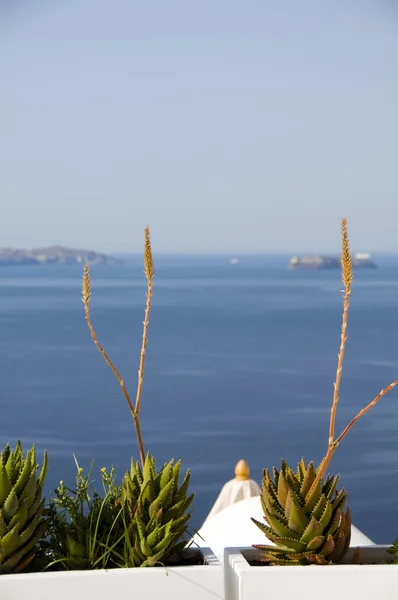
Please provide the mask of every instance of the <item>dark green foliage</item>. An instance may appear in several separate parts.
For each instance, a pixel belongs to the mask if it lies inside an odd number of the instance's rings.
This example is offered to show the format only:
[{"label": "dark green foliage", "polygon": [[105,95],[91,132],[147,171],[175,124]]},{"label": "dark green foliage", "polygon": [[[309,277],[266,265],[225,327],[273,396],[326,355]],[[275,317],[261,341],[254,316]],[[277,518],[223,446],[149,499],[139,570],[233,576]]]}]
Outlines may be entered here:
[{"label": "dark green foliage", "polygon": [[275,565],[284,564],[327,564],[341,562],[349,547],[351,535],[351,517],[349,508],[343,512],[347,496],[346,490],[336,491],[338,476],[327,477],[326,480],[319,479],[314,487],[316,472],[312,461],[307,468],[302,458],[295,473],[283,460],[280,472],[273,468],[273,480],[268,470],[264,470],[261,494],[261,501],[267,525],[251,519],[276,546],[258,545],[254,546],[264,551],[263,560]]},{"label": "dark green foliage", "polygon": [[388,550],[390,554],[392,554],[394,558],[393,560],[394,564],[398,564],[398,540],[395,540],[395,541],[392,546]]},{"label": "dark green foliage", "polygon": [[173,460],[163,466],[157,474],[154,459],[148,452],[143,468],[132,460],[130,472],[126,473],[122,483],[122,499],[126,532],[126,556],[129,555],[129,565],[146,567],[165,562],[169,556],[182,550],[187,542],[183,538],[187,530],[188,523],[191,515],[188,511],[195,494],[188,496],[188,488],[191,474],[187,472],[181,485],[179,487],[180,461],[174,464]]},{"label": "dark green foliage", "polygon": [[126,565],[120,564],[117,552],[119,546],[123,548],[123,533],[120,500],[120,490],[114,482],[114,473],[113,469],[108,473],[105,468],[101,470],[101,476],[104,492],[104,498],[91,489],[92,484],[90,480],[91,468],[88,476],[83,476],[83,470],[76,462],[77,468],[76,485],[73,490],[66,487],[62,480],[55,492],[55,498],[51,504],[51,521],[49,561],[49,567],[68,570],[78,570],[102,568],[109,568]]},{"label": "dark green foliage", "polygon": [[45,453],[42,467],[39,475],[34,446],[29,450],[25,458],[20,441],[13,451],[8,444],[0,455],[0,574],[22,571],[30,564],[39,550],[39,544],[46,536],[46,520],[42,492],[47,469],[47,454]]}]

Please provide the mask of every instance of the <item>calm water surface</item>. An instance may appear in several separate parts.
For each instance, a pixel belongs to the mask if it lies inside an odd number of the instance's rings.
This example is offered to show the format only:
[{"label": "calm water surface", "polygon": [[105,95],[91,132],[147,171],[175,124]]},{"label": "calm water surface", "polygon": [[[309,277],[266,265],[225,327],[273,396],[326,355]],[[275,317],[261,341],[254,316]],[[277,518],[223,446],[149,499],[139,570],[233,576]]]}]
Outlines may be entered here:
[{"label": "calm water surface", "polygon": [[[182,457],[184,466],[192,469],[192,488],[196,493],[193,527],[199,527],[224,483],[233,476],[234,465],[242,456],[250,463],[253,478],[260,480],[262,466],[279,465],[281,456],[293,465],[301,458],[320,460],[325,449],[339,340],[342,305],[339,272],[289,272],[285,258],[249,257],[233,267],[223,258],[160,258],[157,262],[157,277],[151,318],[142,407],[143,438],[160,463],[174,457]],[[0,360],[1,444],[21,438],[26,448],[35,442],[39,451],[49,450],[50,464],[47,487],[52,490],[62,478],[72,485],[75,471],[73,452],[84,467],[95,459],[94,471],[113,464],[121,476],[137,453],[132,422],[119,386],[90,339],[80,298],[81,269],[77,267],[1,267],[0,272]],[[341,430],[352,416],[398,375],[398,259],[380,260],[380,269],[356,272],[352,297],[346,358],[336,429]],[[377,542],[389,542],[398,535],[398,391],[394,391],[356,425],[336,453],[331,468],[341,474],[341,484],[348,488],[354,523]],[[135,396],[145,294],[141,262],[133,258],[121,267],[92,267],[92,319],[99,337]]]}]

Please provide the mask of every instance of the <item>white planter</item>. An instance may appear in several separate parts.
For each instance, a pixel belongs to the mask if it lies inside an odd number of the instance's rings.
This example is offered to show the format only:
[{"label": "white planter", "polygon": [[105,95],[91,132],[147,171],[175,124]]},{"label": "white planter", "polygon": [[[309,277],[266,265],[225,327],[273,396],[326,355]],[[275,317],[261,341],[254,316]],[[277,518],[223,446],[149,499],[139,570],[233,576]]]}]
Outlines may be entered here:
[{"label": "white planter", "polygon": [[212,600],[223,599],[223,572],[219,561],[209,549],[201,549],[206,565],[172,567],[166,569],[162,567],[87,571],[79,571],[6,575],[0,576],[0,600],[91,600],[110,600],[118,598],[130,598],[138,600],[154,600],[158,599],[171,600]]},{"label": "white planter", "polygon": [[[320,600],[352,599],[365,600],[398,600],[398,565],[390,564],[371,564],[372,562],[387,561],[391,563],[392,557],[387,551],[388,546],[374,546],[361,547],[360,562],[369,564],[348,564],[325,566],[251,566],[247,560],[259,560],[261,551],[251,548],[226,548],[224,562],[225,600]],[[348,561],[355,549],[351,548],[347,556]]]}]

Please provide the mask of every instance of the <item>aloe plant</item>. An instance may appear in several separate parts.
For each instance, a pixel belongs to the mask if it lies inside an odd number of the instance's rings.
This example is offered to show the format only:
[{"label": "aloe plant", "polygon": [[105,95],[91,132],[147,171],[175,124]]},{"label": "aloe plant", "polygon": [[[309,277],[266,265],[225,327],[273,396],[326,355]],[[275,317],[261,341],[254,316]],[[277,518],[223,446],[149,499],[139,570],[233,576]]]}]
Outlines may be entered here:
[{"label": "aloe plant", "polygon": [[128,535],[126,542],[128,546],[126,553],[130,555],[131,566],[144,567],[166,562],[169,556],[176,553],[184,548],[187,541],[183,539],[191,515],[188,511],[195,494],[187,495],[190,478],[188,470],[180,487],[179,480],[181,463],[172,460],[156,472],[154,459],[148,452],[142,469],[139,463],[132,460],[130,472],[126,473],[122,483],[122,501],[126,528]]},{"label": "aloe plant", "polygon": [[154,457],[145,453],[140,421],[140,413],[149,320],[153,292],[154,268],[149,226],[144,229],[144,272],[147,282],[147,291],[136,395],[134,403],[127,389],[123,378],[99,342],[91,320],[90,312],[91,286],[89,267],[85,264],[82,285],[82,298],[85,310],[85,315],[90,334],[95,345],[114,374],[122,390],[135,426],[140,462],[131,461],[130,471],[126,473],[122,483],[121,501],[123,508],[123,521],[125,537],[125,543],[122,552],[119,547],[114,550],[120,560],[130,566],[150,566],[163,562],[172,554],[184,548],[187,541],[183,539],[190,517],[188,510],[195,495],[188,495],[190,476],[188,471],[179,487],[180,462],[169,461],[156,473]]},{"label": "aloe plant", "polygon": [[351,519],[349,507],[344,513],[347,494],[344,490],[336,491],[338,475],[324,477],[335,451],[354,424],[398,384],[397,379],[380,391],[375,398],[356,415],[339,435],[335,437],[335,423],[347,336],[348,311],[353,277],[351,255],[347,229],[347,222],[344,217],[341,222],[342,245],[341,256],[341,268],[344,300],[340,344],[330,417],[327,450],[317,470],[312,462],[307,467],[302,459],[296,473],[283,461],[279,473],[274,467],[272,480],[268,470],[264,470],[261,497],[266,524],[253,520],[269,540],[275,543],[276,547],[261,545],[254,546],[264,551],[263,559],[272,564],[320,564],[341,562],[349,547],[351,532]]},{"label": "aloe plant", "polygon": [[284,460],[280,470],[273,469],[273,479],[268,470],[264,470],[261,502],[267,524],[251,519],[275,545],[256,545],[255,547],[263,551],[263,560],[272,564],[323,564],[339,562],[348,550],[351,536],[351,517],[349,508],[344,512],[347,495],[346,490],[336,491],[339,476],[327,477],[325,481],[318,479],[315,484],[316,472],[312,461],[307,467],[303,458],[294,473]]},{"label": "aloe plant", "polygon": [[44,538],[46,534],[46,519],[42,492],[47,470],[47,455],[45,451],[42,467],[39,475],[34,446],[29,450],[25,457],[19,440],[16,447],[13,451],[8,443],[0,456],[0,574],[23,571],[35,557],[39,549],[39,544]]}]

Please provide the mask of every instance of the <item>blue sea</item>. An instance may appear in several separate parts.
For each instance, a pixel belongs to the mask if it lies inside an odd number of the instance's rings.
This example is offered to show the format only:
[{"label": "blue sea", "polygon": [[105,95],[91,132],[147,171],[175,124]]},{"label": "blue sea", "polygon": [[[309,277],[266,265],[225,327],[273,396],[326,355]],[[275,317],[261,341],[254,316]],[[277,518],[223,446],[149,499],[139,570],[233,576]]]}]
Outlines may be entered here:
[{"label": "blue sea", "polygon": [[[225,482],[233,477],[235,464],[242,457],[250,464],[253,478],[260,482],[262,467],[278,466],[282,457],[294,466],[301,457],[319,462],[326,450],[330,410],[339,344],[342,303],[339,271],[300,272],[287,270],[288,257],[244,257],[239,264],[230,265],[227,257],[163,257],[156,261],[157,272],[149,330],[141,416],[145,443],[160,463],[178,457],[192,473],[192,489],[196,494],[192,526],[199,528]],[[62,480],[72,486],[75,473],[73,453],[86,469],[94,458],[94,477],[99,488],[99,468],[114,466],[120,478],[137,452],[132,420],[118,383],[93,344],[87,328],[81,296],[81,268],[73,266],[1,267],[0,272],[0,445],[21,439],[25,449],[35,442],[38,452],[49,450],[48,493]],[[378,257],[379,269],[355,271],[346,355],[337,418],[337,432],[385,386],[398,377],[398,257]],[[387,543],[398,537],[398,388],[358,422],[336,452],[330,470],[341,473],[341,484],[348,489],[354,523],[375,541]],[[100,266],[91,268],[92,286],[91,317],[99,339],[118,368],[135,398],[146,288],[140,258],[130,258],[120,266]]]}]

